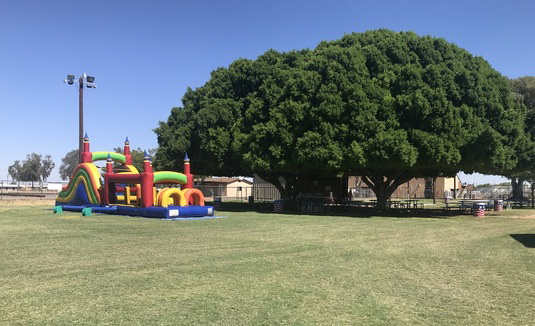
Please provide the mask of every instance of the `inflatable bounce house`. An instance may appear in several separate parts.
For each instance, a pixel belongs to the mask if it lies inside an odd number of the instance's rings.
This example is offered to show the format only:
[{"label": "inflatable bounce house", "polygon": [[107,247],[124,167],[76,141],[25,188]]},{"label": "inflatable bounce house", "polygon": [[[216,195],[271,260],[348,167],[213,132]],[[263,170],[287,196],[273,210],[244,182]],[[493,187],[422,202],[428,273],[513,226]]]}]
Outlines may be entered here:
[{"label": "inflatable bounce house", "polygon": [[[89,139],[86,134],[83,141],[83,151],[81,155],[81,162],[77,165],[69,182],[58,195],[54,212],[69,211],[77,211],[89,216],[91,212],[100,213],[161,218],[213,216],[214,212],[213,206],[204,206],[204,195],[200,190],[193,188],[193,176],[190,172],[190,163],[187,153],[184,162],[184,174],[168,171],[154,172],[150,158],[145,151],[143,169],[141,173],[133,166],[128,137],[124,145],[124,154],[105,152],[90,152]],[[107,161],[102,176],[94,161]],[[161,185],[180,185],[180,188],[165,188]]]}]

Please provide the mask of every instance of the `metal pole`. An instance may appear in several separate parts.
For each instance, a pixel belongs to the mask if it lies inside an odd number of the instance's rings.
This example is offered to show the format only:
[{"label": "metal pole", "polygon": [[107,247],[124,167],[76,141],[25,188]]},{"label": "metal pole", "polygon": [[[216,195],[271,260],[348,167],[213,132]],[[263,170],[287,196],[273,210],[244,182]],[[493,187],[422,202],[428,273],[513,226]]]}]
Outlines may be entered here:
[{"label": "metal pole", "polygon": [[457,199],[457,194],[456,190],[457,192],[456,186],[457,188],[457,175],[455,175],[454,178],[454,184],[453,195],[453,199]]},{"label": "metal pole", "polygon": [[83,142],[83,130],[84,126],[83,119],[83,96],[84,78],[80,76],[79,81],[79,161],[82,162]]}]

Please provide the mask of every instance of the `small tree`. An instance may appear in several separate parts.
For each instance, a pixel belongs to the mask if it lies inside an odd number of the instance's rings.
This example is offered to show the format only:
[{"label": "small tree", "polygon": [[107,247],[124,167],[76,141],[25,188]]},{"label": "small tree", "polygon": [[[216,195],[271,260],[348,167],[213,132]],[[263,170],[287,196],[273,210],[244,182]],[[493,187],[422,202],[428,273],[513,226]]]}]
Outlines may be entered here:
[{"label": "small tree", "polygon": [[[139,147],[136,149],[131,149],[130,151],[132,158],[132,165],[140,172],[144,171],[143,170],[144,153],[145,151]],[[157,150],[155,149],[148,149],[147,152],[152,159],[155,155]],[[114,151],[118,153],[124,154],[123,148],[117,147],[118,148],[114,148]],[[155,164],[154,160],[152,164]]]},{"label": "small tree", "polygon": [[40,172],[41,182],[46,182],[52,171],[55,166],[55,164],[52,160],[51,155],[47,154],[43,160],[41,162]]},{"label": "small tree", "polygon": [[26,160],[23,161],[22,168],[22,177],[23,181],[32,181],[32,189],[34,186],[34,182],[39,182],[41,178],[40,177],[41,164],[42,154],[32,153],[27,155]]},{"label": "small tree", "polygon": [[21,164],[19,160],[16,160],[12,165],[8,167],[8,173],[11,177],[13,181],[16,181],[20,183],[22,174],[22,168]]},{"label": "small tree", "polygon": [[32,153],[27,155],[26,160],[22,161],[22,163],[18,160],[14,162],[14,164],[8,167],[8,172],[14,180],[19,181],[28,181],[32,182],[32,189],[35,182],[40,182],[40,186],[47,179],[55,165],[51,158],[51,155],[45,155],[45,159],[43,159],[42,155],[37,153]]},{"label": "small tree", "polygon": [[74,170],[79,163],[79,151],[80,150],[76,149],[67,153],[62,159],[62,163],[59,169],[60,176],[62,180],[66,180],[70,178],[73,174]]}]

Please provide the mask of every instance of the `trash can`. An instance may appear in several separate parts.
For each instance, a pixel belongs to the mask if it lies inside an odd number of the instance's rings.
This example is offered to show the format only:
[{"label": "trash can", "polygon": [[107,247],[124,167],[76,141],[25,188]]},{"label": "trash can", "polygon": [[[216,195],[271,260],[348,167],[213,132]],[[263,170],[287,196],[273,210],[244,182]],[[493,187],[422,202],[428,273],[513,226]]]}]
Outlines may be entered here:
[{"label": "trash can", "polygon": [[274,212],[282,212],[284,208],[284,204],[282,199],[277,199],[279,200],[274,200]]},{"label": "trash can", "polygon": [[214,197],[213,203],[214,209],[221,209],[222,205],[222,200],[220,196],[216,196],[218,197]]},{"label": "trash can", "polygon": [[499,211],[497,212],[503,211],[503,200],[494,200],[494,211]]},{"label": "trash can", "polygon": [[485,210],[486,204],[484,203],[478,202],[474,202],[472,208],[472,212],[474,217],[478,217],[481,218],[485,217]]},{"label": "trash can", "polygon": [[248,196],[248,203],[250,204],[254,204],[254,196]]}]

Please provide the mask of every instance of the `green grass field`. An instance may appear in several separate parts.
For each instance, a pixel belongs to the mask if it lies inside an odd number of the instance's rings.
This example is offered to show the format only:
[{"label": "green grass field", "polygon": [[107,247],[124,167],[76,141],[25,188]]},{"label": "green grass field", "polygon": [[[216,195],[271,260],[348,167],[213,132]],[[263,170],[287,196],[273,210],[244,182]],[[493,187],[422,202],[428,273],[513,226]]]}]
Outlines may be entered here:
[{"label": "green grass field", "polygon": [[169,221],[101,215],[86,217],[71,212],[55,215],[45,206],[23,207],[0,207],[0,325],[532,325],[535,318],[535,220],[508,218],[518,213],[533,215],[534,211],[510,211],[483,219],[466,216],[442,218],[416,218],[320,216],[271,214],[251,212],[218,212],[227,218],[196,221]]}]

